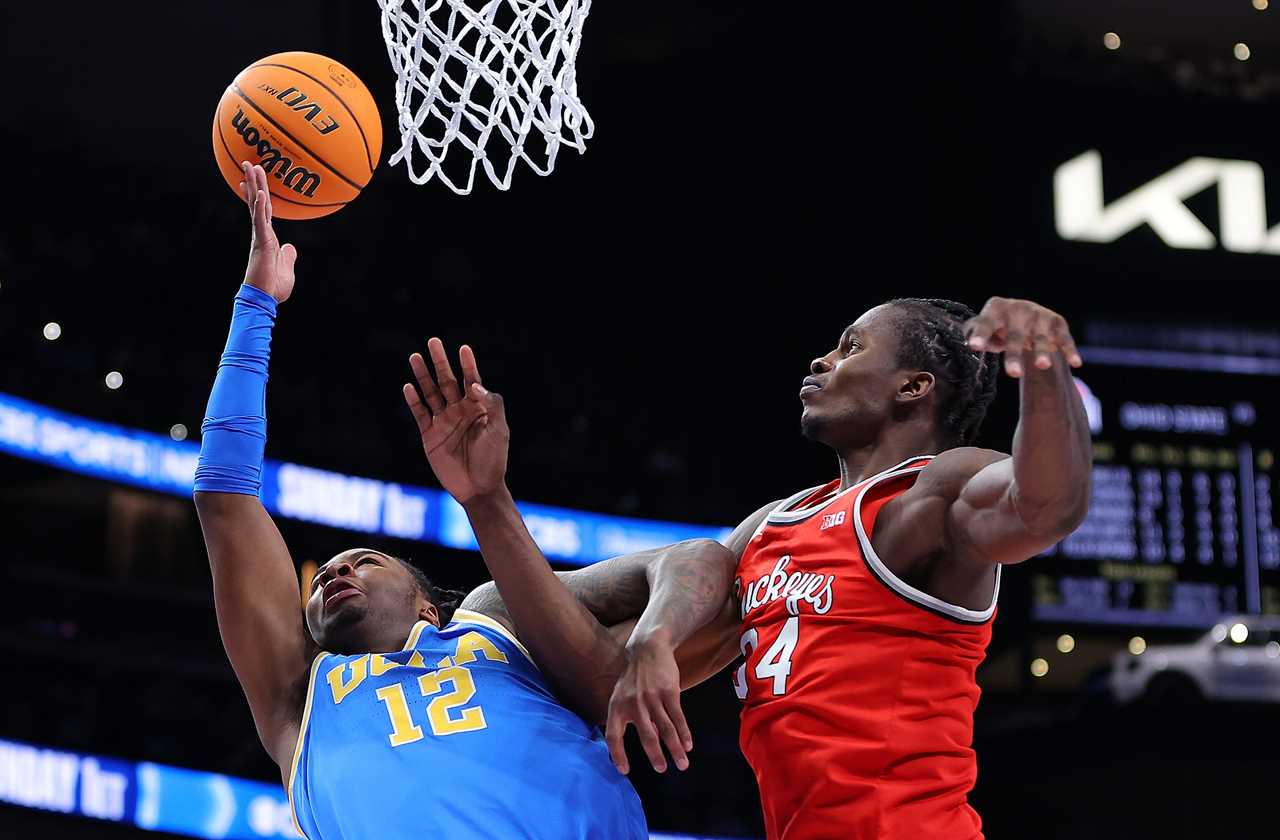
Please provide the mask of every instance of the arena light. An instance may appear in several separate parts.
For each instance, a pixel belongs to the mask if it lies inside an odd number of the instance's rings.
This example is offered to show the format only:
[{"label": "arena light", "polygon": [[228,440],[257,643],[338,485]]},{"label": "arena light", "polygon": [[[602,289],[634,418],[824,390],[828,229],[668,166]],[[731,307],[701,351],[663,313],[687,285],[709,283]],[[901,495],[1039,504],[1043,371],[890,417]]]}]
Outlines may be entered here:
[{"label": "arena light", "polygon": [[1235,623],[1230,629],[1230,637],[1232,641],[1237,644],[1242,644],[1247,640],[1249,633],[1247,626],[1242,623]]},{"label": "arena light", "polygon": [[1146,640],[1139,636],[1135,636],[1130,639],[1128,645],[1129,652],[1135,656],[1143,654],[1147,648]]},{"label": "arena light", "polygon": [[1121,44],[1121,40],[1117,33],[1113,32],[1106,32],[1103,37],[1103,45],[1109,50],[1116,50],[1120,48]]},{"label": "arena light", "polygon": [[188,429],[184,424],[178,423],[171,426],[169,433],[171,439],[175,441],[182,441],[186,439],[188,435]]},{"label": "arena light", "polygon": [[1267,657],[1273,659],[1280,658],[1280,642],[1271,641],[1266,644],[1264,651]]},{"label": "arena light", "polygon": [[1049,670],[1049,665],[1046,659],[1040,658],[1035,658],[1030,665],[1030,671],[1033,677],[1040,678],[1046,676]]},{"label": "arena light", "polygon": [[1066,654],[1071,653],[1075,648],[1075,640],[1070,634],[1063,634],[1058,637],[1056,645],[1059,652]]},{"label": "arena light", "polygon": [[1218,624],[1213,627],[1211,632],[1214,642],[1220,643],[1226,639],[1228,635],[1228,630],[1225,624]]},{"label": "arena light", "polygon": [[43,334],[44,338],[50,341],[55,341],[62,335],[62,327],[56,322],[48,322],[43,328]]},{"label": "arena light", "polygon": [[114,390],[119,389],[123,384],[123,375],[117,371],[111,371],[106,376],[104,380],[107,388]]},{"label": "arena light", "polygon": [[1269,4],[1269,0],[1252,0],[1252,4],[1255,9],[1260,11],[1264,11],[1268,8]]},{"label": "arena light", "polygon": [[1240,42],[1234,45],[1233,50],[1233,54],[1235,58],[1241,61],[1247,61],[1251,55],[1251,51],[1247,44]]}]

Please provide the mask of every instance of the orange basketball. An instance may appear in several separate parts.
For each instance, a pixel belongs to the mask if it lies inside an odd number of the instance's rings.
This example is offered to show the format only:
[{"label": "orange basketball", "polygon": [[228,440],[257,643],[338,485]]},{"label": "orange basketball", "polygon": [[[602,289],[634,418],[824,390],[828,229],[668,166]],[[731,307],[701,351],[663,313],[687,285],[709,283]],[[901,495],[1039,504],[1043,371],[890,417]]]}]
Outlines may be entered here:
[{"label": "orange basketball", "polygon": [[332,214],[356,198],[371,178],[381,151],[382,129],[379,113],[369,90],[350,70],[334,60],[309,52],[288,52],[269,56],[244,69],[225,91],[215,113],[212,136],[215,157],[224,180],[240,196],[241,160],[261,164],[269,176],[274,216],[287,219],[310,219]]}]

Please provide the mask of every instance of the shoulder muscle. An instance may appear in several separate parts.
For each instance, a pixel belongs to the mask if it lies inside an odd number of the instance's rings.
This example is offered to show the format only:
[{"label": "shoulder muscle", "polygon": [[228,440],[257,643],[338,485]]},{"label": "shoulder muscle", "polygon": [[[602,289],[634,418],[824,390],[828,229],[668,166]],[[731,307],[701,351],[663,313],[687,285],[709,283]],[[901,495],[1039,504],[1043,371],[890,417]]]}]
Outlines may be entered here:
[{"label": "shoulder muscle", "polygon": [[934,555],[949,550],[948,514],[976,474],[989,466],[1009,458],[1009,454],[972,447],[961,447],[943,452],[924,467],[913,485],[899,496],[885,504],[877,519],[874,541],[879,549],[881,541],[891,542],[897,547],[894,553],[915,557]]}]

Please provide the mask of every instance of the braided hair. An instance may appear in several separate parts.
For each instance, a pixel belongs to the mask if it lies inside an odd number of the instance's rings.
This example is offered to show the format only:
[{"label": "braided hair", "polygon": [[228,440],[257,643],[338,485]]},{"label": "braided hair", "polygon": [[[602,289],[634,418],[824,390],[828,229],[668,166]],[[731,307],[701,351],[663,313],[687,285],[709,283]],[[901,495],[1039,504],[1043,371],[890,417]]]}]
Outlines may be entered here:
[{"label": "braided hair", "polygon": [[900,298],[888,302],[906,316],[899,319],[900,329],[897,362],[901,367],[925,371],[934,375],[939,388],[939,424],[944,436],[944,448],[969,445],[975,440],[988,409],[995,397],[999,371],[999,364],[988,363],[986,354],[969,349],[963,330],[963,323],[977,314],[964,304],[942,299],[918,298]]},{"label": "braided hair", "polygon": [[435,606],[440,618],[441,626],[447,625],[451,621],[455,611],[468,594],[463,591],[445,589],[437,586],[427,577],[423,571],[407,559],[391,556],[397,561],[411,574],[418,588],[427,599]]}]

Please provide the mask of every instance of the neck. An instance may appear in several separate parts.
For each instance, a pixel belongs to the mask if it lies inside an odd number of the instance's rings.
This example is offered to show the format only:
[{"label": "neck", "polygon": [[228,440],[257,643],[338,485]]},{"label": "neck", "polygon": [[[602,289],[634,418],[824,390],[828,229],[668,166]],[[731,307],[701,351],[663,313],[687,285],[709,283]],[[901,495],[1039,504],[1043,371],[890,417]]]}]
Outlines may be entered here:
[{"label": "neck", "polygon": [[409,637],[413,627],[419,619],[416,615],[409,623],[403,625],[398,622],[385,622],[368,635],[361,634],[361,638],[354,644],[348,647],[359,648],[350,652],[355,653],[388,653],[402,650]]},{"label": "neck", "polygon": [[845,490],[915,456],[935,454],[940,446],[933,434],[898,435],[898,439],[882,440],[870,445],[855,447],[837,451],[841,481],[840,490]]}]

